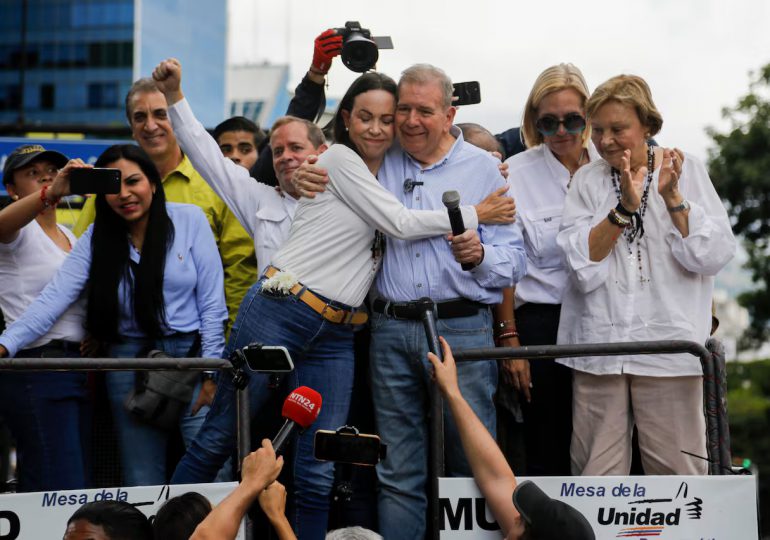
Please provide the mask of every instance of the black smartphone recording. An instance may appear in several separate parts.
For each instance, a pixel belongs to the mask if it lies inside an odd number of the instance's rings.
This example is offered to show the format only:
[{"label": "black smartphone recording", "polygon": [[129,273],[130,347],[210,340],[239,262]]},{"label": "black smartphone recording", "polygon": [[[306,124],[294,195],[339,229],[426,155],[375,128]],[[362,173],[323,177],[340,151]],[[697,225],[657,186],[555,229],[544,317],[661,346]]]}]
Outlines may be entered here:
[{"label": "black smartphone recording", "polygon": [[107,168],[78,168],[70,171],[70,192],[73,194],[85,195],[83,194],[116,194],[120,192],[121,186],[121,172],[119,169]]},{"label": "black smartphone recording", "polygon": [[359,434],[356,430],[352,432],[340,431],[319,430],[315,432],[314,445],[314,455],[317,460],[344,463],[367,466],[376,466],[385,456],[385,447],[378,436],[367,434]]},{"label": "black smartphone recording", "polygon": [[471,81],[467,82],[453,83],[454,91],[453,95],[454,97],[452,104],[454,106],[477,104],[481,102],[480,86],[478,81]]}]

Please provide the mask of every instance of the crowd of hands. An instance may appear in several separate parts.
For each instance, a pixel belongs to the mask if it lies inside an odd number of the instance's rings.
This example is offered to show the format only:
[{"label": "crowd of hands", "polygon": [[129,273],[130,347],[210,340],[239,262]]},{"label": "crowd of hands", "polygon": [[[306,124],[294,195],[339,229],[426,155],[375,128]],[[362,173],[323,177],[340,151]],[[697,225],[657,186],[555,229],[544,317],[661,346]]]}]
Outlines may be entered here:
[{"label": "crowd of hands", "polygon": [[[296,536],[286,516],[287,490],[277,479],[284,466],[284,456],[277,455],[269,439],[264,439],[258,449],[248,454],[242,461],[239,484],[197,524],[189,540],[227,540],[236,538],[241,527],[242,521],[251,508],[257,504],[268,519],[279,540],[295,540]],[[435,354],[429,352],[428,357],[433,366],[433,378],[442,394],[450,400],[463,399],[458,384],[456,365],[451,351],[446,341],[440,338],[443,355],[443,361]],[[92,522],[78,516],[77,511],[69,521],[63,540],[81,540],[96,538],[111,540],[110,531],[114,529],[107,514]],[[136,509],[137,517],[136,525],[135,538],[144,538],[151,528]],[[119,501],[103,501],[102,504],[129,505]],[[516,512],[511,502],[509,512],[513,516]],[[155,528],[154,537],[158,538],[159,529]],[[516,485],[512,484],[508,487],[511,493]],[[510,501],[510,493],[505,493],[504,497]]]}]

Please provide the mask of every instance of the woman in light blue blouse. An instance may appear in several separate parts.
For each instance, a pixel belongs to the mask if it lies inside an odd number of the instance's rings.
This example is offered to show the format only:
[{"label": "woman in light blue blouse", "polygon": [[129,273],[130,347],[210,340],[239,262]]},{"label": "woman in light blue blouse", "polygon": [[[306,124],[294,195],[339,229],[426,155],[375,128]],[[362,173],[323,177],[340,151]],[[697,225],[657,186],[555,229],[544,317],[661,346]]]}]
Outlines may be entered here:
[{"label": "woman in light blue blouse", "polygon": [[[135,145],[116,145],[106,150],[95,163],[97,167],[118,168],[123,176],[119,194],[96,196],[96,221],[83,235],[50,283],[24,313],[0,337],[0,356],[11,356],[48,329],[65,309],[85,291],[88,301],[85,328],[95,338],[105,344],[109,357],[134,357],[152,349],[160,349],[172,356],[184,357],[191,356],[220,357],[224,342],[224,322],[227,317],[223,288],[223,272],[213,236],[204,214],[199,208],[189,205],[166,203],[159,173],[147,155]],[[108,372],[106,378],[109,397],[120,445],[125,485],[158,485],[166,482],[165,454],[168,432],[144,423],[130,414],[122,405],[127,395],[135,386],[135,372]],[[202,392],[199,385],[192,403],[179,422],[186,442],[194,436],[205,416],[205,410],[200,410],[207,392]],[[68,179],[66,185],[51,187],[64,195],[69,192]]]}]

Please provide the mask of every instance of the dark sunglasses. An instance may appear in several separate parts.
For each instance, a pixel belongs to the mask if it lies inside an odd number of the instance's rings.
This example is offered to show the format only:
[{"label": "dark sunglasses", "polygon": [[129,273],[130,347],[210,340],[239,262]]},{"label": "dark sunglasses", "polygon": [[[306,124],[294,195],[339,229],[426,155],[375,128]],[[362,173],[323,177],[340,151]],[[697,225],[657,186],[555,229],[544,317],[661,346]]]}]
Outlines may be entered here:
[{"label": "dark sunglasses", "polygon": [[554,136],[558,131],[560,125],[563,125],[566,132],[570,134],[575,134],[580,133],[586,128],[586,121],[584,117],[577,113],[571,113],[566,115],[562,120],[553,115],[545,115],[539,118],[535,124],[536,129],[544,136]]}]

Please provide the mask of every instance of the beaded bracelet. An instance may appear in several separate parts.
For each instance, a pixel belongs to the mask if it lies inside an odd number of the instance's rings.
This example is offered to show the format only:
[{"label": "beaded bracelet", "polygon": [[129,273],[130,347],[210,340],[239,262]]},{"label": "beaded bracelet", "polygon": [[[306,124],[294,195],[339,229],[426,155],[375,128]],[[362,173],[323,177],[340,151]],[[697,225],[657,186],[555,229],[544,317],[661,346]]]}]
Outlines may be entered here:
[{"label": "beaded bracelet", "polygon": [[620,215],[616,209],[611,209],[607,217],[610,223],[621,228],[626,228],[631,226],[631,220],[624,217]]},{"label": "beaded bracelet", "polygon": [[634,212],[632,212],[628,210],[623,206],[622,202],[618,202],[617,206],[615,208],[616,211],[620,214],[624,216],[630,217],[634,215]]}]

